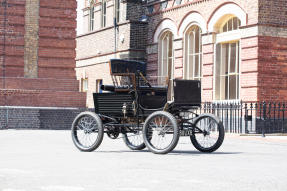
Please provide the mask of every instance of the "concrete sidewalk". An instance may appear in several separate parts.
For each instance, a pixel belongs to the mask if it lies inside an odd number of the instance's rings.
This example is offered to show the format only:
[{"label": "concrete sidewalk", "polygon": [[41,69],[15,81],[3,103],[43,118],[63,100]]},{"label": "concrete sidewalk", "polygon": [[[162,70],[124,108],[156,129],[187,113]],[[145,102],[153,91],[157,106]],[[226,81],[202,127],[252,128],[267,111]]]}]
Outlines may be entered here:
[{"label": "concrete sidewalk", "polygon": [[227,134],[225,141],[219,150],[210,154],[204,154],[196,151],[187,137],[182,137],[174,151],[166,155],[155,155],[146,150],[140,151],[132,151],[127,148],[121,139],[112,140],[105,136],[102,144],[97,151],[89,153],[80,152],[73,145],[69,131],[20,130],[2,130],[0,134],[0,191],[7,191],[132,191],[171,191],[210,190],[215,191],[268,190],[287,190],[287,140],[257,137],[245,137]]}]

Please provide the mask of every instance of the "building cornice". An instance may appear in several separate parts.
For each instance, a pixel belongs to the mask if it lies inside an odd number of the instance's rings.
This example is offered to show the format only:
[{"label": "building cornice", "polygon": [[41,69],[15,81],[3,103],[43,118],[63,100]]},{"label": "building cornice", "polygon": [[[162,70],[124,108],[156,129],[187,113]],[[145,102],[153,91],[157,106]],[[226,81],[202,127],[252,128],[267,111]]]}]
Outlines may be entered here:
[{"label": "building cornice", "polygon": [[[113,26],[110,26],[106,27],[93,31],[83,34],[80,35],[76,37],[77,39],[83,37],[91,35],[97,33],[107,30],[113,29],[115,27]],[[148,22],[140,21],[128,21],[119,23],[118,24],[117,26],[120,26],[130,24],[148,24]]]},{"label": "building cornice", "polygon": [[86,57],[78,58],[77,57],[76,61],[79,61],[91,59],[99,57],[106,56],[119,53],[126,52],[144,52],[147,50],[143,49],[131,49],[133,48],[129,49],[121,50],[115,52],[115,51],[107,53],[94,55]]},{"label": "building cornice", "polygon": [[[162,14],[168,12],[173,11],[177,9],[190,6],[196,4],[203,3],[208,1],[212,1],[210,0],[194,0],[191,2],[185,3],[178,5],[173,6],[165,9],[163,10],[155,10],[157,11],[146,15],[148,16],[152,16]],[[164,1],[158,1],[145,5],[148,6],[154,6],[163,2],[166,2]]]}]

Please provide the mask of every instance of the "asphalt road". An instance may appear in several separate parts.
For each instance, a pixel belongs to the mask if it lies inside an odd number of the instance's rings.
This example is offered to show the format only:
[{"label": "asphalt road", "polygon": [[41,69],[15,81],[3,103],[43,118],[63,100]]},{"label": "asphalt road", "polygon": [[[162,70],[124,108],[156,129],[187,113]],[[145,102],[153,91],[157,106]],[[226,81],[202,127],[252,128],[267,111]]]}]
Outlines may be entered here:
[{"label": "asphalt road", "polygon": [[210,190],[215,191],[232,190],[265,190],[272,191],[278,190],[282,191],[287,190],[287,137],[266,138],[256,137],[240,137],[228,134],[222,146],[217,152],[210,154],[203,154],[195,150],[188,138],[181,138],[179,144],[172,153],[165,155],[155,155],[146,150],[140,151],[132,151],[127,148],[121,139],[112,140],[105,136],[102,144],[97,151],[89,153],[80,152],[73,145],[69,131],[14,130],[1,130],[0,135],[0,191],[126,191],[191,191]]}]

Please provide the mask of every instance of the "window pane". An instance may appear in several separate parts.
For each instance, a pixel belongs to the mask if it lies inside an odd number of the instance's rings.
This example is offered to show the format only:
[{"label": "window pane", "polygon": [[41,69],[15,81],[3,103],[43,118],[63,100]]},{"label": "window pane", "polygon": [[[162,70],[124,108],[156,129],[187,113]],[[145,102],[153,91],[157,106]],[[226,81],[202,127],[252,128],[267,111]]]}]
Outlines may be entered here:
[{"label": "window pane", "polygon": [[200,60],[199,62],[200,68],[200,72],[199,70],[200,74],[199,72],[199,77],[202,77],[202,54],[198,55],[200,56]]},{"label": "window pane", "polygon": [[167,50],[168,42],[166,38],[164,39],[163,40],[163,49],[162,56],[163,54],[162,63],[162,71],[161,75],[164,76],[167,74],[167,61],[168,55],[166,54],[168,54]]},{"label": "window pane", "polygon": [[230,44],[225,44],[226,46],[226,50],[225,57],[223,58],[225,58],[224,62],[225,68],[225,73],[223,75],[225,74],[226,76],[228,73],[229,61],[230,57],[229,59],[230,53],[229,54],[230,50]]},{"label": "window pane", "polygon": [[221,100],[225,100],[227,97],[226,93],[227,94],[228,93],[227,90],[228,77],[224,76],[221,76],[220,79],[220,98]]},{"label": "window pane", "polygon": [[194,57],[195,56],[191,55],[189,57],[189,72],[188,79],[192,79],[193,77],[193,69]]},{"label": "window pane", "polygon": [[104,13],[106,16],[106,2],[104,2]]},{"label": "window pane", "polygon": [[194,73],[194,77],[199,77],[199,55],[195,55],[195,59],[194,68],[195,69]]},{"label": "window pane", "polygon": [[186,33],[185,38],[185,44],[184,51],[185,53],[184,62],[185,60],[184,65],[185,63],[184,68],[184,79],[188,79],[189,61],[189,56],[190,52],[189,54],[190,48],[189,49],[190,45],[190,34],[188,33]]},{"label": "window pane", "polygon": [[[161,39],[161,45],[160,49],[161,51],[160,53],[161,57],[159,71],[159,75],[162,76],[167,76],[168,74],[168,66],[169,64],[172,65],[173,59],[173,49],[172,45],[173,43],[172,34],[169,32],[165,32],[167,33],[164,33],[162,38]],[[172,71],[171,71],[172,73],[174,72]]]},{"label": "window pane", "polygon": [[228,44],[222,44],[222,57],[220,62],[221,62],[220,76],[221,75],[226,75],[228,72],[228,50],[229,52],[228,46],[229,48]]},{"label": "window pane", "polygon": [[237,99],[236,92],[237,87],[236,78],[237,75],[231,75],[229,78],[229,99]]},{"label": "window pane", "polygon": [[235,72],[236,68],[236,44],[238,43],[231,43],[230,46],[231,50],[230,51],[230,73],[235,73],[236,71]]},{"label": "window pane", "polygon": [[167,50],[168,42],[166,38],[164,39],[163,40],[163,57],[166,58],[168,57],[167,52]]},{"label": "window pane", "polygon": [[202,35],[201,37],[202,33],[202,32],[199,28],[199,51],[201,54],[202,50]]},{"label": "window pane", "polygon": [[234,30],[233,29],[232,22],[232,20],[231,18],[228,22],[228,31]]},{"label": "window pane", "polygon": [[193,31],[191,31],[189,37],[190,41],[189,39],[189,52],[190,54],[194,54],[194,42],[193,44],[194,40],[194,35]]},{"label": "window pane", "polygon": [[165,59],[163,59],[162,68],[162,72],[161,76],[167,76],[167,69],[168,65],[168,61],[165,57]]},{"label": "window pane", "polygon": [[199,32],[196,28],[195,33],[195,53],[199,53]]},{"label": "window pane", "polygon": [[90,26],[89,30],[92,31],[93,31],[94,27],[94,9],[93,5],[91,5],[90,14]]},{"label": "window pane", "polygon": [[223,27],[223,32],[227,32],[227,22]]},{"label": "window pane", "polygon": [[233,19],[233,30],[237,30],[238,28],[238,19],[239,18],[235,17]]},{"label": "window pane", "polygon": [[216,61],[215,78],[215,99],[218,100],[220,99],[220,76],[221,60],[221,44],[217,44],[216,47]]},{"label": "window pane", "polygon": [[82,91],[85,92],[88,90],[88,79],[82,79]]},{"label": "window pane", "polygon": [[168,51],[168,56],[171,57],[173,56],[173,50],[172,52],[173,48],[173,45],[172,47],[173,41],[172,36],[170,33],[168,36],[169,43],[167,44],[169,45],[168,49],[169,53]]},{"label": "window pane", "polygon": [[226,99],[224,100],[228,99],[228,76],[225,76],[225,82],[224,86],[226,87],[224,87],[225,89],[224,93],[225,91],[225,95],[223,99]]},{"label": "window pane", "polygon": [[102,16],[102,27],[105,27],[106,25],[106,1],[103,1],[102,8],[102,14],[101,12]]},{"label": "window pane", "polygon": [[226,22],[223,26],[221,30],[222,32],[226,32],[234,30],[237,30],[241,24],[241,22],[237,17],[233,17],[231,18],[227,21]]},{"label": "window pane", "polygon": [[182,0],[176,0],[176,5],[182,4],[181,3]]},{"label": "window pane", "polygon": [[238,74],[240,70],[239,69],[240,60],[239,55],[240,57],[239,52],[239,42],[236,43],[237,49],[237,72]]},{"label": "window pane", "polygon": [[236,93],[237,91],[236,96],[237,96],[236,99],[239,99],[239,75],[236,75],[236,89],[237,89]]},{"label": "window pane", "polygon": [[167,68],[166,69],[167,63],[167,40],[165,37],[162,41],[162,53],[161,68],[160,75],[163,76],[166,74]]}]

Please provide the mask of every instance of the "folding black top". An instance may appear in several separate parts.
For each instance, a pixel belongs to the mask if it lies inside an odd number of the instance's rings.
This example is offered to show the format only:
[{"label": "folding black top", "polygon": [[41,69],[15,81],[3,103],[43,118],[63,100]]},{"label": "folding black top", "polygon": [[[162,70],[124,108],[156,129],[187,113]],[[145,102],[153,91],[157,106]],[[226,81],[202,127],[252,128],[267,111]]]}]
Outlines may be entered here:
[{"label": "folding black top", "polygon": [[118,74],[131,73],[135,73],[138,71],[142,72],[143,75],[146,75],[146,63],[137,61],[124,60],[120,59],[112,59],[111,58],[110,63],[111,74]]}]

